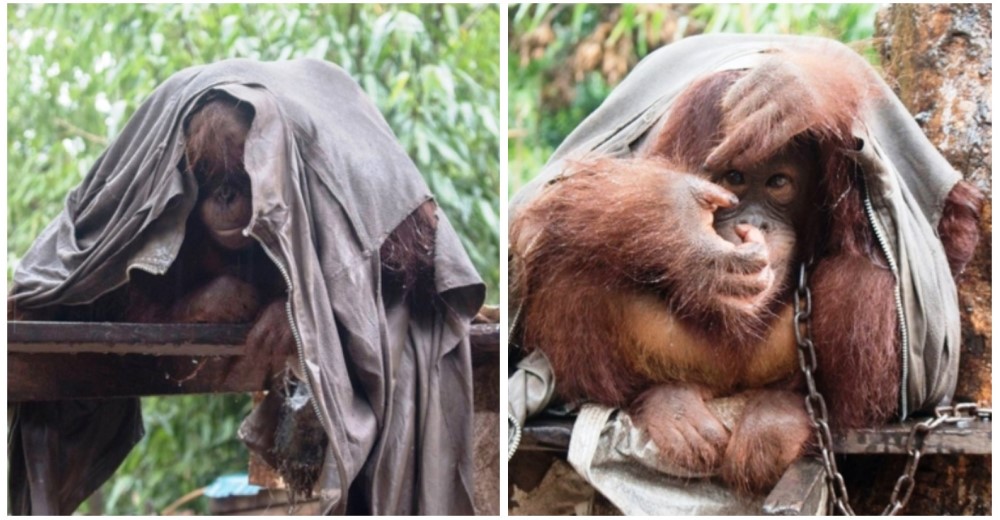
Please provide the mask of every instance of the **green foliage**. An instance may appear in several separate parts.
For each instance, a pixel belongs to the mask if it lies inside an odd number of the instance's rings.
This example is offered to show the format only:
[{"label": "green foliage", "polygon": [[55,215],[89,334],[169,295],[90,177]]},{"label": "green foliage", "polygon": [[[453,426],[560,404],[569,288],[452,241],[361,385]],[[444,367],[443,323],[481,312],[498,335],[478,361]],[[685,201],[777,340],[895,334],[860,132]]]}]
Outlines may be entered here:
[{"label": "green foliage", "polygon": [[[142,403],[146,434],[115,474],[102,488],[104,514],[157,514],[187,492],[207,485],[222,474],[247,471],[248,452],[236,434],[240,421],[251,411],[251,399],[248,395],[233,394],[210,396],[190,396],[159,398],[143,398]],[[207,512],[207,500],[202,499],[185,507]],[[92,507],[88,502],[84,509]]]},{"label": "green foliage", "polygon": [[[538,172],[558,145],[580,122],[602,102],[615,85],[600,68],[575,70],[569,90],[558,95],[552,91],[554,84],[559,86],[581,45],[599,36],[604,55],[627,60],[629,67],[660,46],[692,34],[726,32],[814,35],[830,37],[845,42],[864,42],[873,36],[876,4],[715,4],[656,6],[652,5],[550,4],[523,4],[509,8],[512,50],[509,56],[509,121],[511,131],[508,146],[510,164],[509,189],[512,194]],[[871,55],[871,50],[862,46],[858,49]]]},{"label": "green foliage", "polygon": [[[8,5],[8,276],[31,242],[60,211],[67,192],[76,185],[145,97],[160,83],[181,68],[234,57],[274,60],[299,57],[321,58],[338,64],[354,77],[379,108],[424,176],[488,285],[490,301],[497,302],[499,271],[499,12],[495,5],[272,5],[250,4],[200,5],[75,4],[71,5]],[[250,405],[244,396],[195,396],[143,399],[147,436],[103,489],[105,513],[134,514],[158,512],[175,499],[227,471],[245,470],[248,455],[234,434]],[[194,503],[196,510],[205,512],[206,500]]]}]

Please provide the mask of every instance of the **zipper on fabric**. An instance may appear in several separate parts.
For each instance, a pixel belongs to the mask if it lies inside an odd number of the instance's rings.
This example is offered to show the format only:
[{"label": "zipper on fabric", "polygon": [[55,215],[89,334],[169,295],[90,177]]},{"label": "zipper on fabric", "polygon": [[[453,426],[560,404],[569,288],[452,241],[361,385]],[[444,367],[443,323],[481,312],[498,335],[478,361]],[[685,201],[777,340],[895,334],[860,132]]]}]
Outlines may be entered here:
[{"label": "zipper on fabric", "polygon": [[508,462],[510,461],[517,451],[522,440],[523,430],[522,426],[514,416],[514,415],[508,412],[508,422],[509,432],[508,445]]},{"label": "zipper on fabric", "polygon": [[899,324],[901,343],[901,367],[900,398],[900,419],[904,421],[909,414],[908,405],[908,377],[909,343],[907,322],[902,297],[900,276],[898,266],[890,248],[884,233],[877,222],[867,183],[862,179],[865,212],[871,228],[895,278],[895,286],[894,295],[897,317]]},{"label": "zipper on fabric", "polygon": [[293,319],[292,304],[292,293],[293,289],[291,279],[284,265],[275,256],[260,237],[248,229],[247,234],[258,242],[261,246],[261,248],[276,267],[277,267],[285,282],[288,296],[286,299],[285,312],[296,347],[297,356],[304,379],[304,382],[309,389],[311,394],[310,399],[313,410],[322,425],[323,423],[323,417],[320,411],[316,398],[316,393],[306,366],[304,355],[304,349],[300,334]]}]

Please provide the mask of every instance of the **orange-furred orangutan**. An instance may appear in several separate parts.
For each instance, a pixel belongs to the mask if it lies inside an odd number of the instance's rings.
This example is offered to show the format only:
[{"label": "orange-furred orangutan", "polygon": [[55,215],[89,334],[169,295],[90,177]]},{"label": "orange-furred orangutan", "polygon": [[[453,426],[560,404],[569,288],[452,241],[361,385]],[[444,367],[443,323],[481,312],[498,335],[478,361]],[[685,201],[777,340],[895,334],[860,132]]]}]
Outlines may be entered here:
[{"label": "orange-furred orangutan", "polygon": [[[510,242],[517,268],[514,284],[521,298],[520,328],[524,346],[543,350],[554,369],[558,397],[569,401],[584,400],[627,409],[670,462],[695,473],[715,472],[729,485],[744,492],[766,491],[806,448],[812,433],[804,402],[794,334],[792,299],[801,262],[823,259],[809,275],[815,298],[812,327],[822,372],[816,373],[834,423],[841,428],[884,422],[896,412],[899,384],[886,374],[900,373],[899,336],[894,304],[894,278],[881,251],[875,246],[862,206],[862,182],[849,154],[858,148],[851,129],[875,88],[851,70],[859,65],[781,51],[770,56],[754,68],[716,72],[700,77],[676,98],[665,121],[654,128],[632,158],[579,159],[521,211],[511,225]],[[983,196],[963,180],[949,193],[938,228],[954,277],[962,271],[978,241],[978,216]],[[741,394],[746,405],[729,428],[706,404],[710,399]]]}]

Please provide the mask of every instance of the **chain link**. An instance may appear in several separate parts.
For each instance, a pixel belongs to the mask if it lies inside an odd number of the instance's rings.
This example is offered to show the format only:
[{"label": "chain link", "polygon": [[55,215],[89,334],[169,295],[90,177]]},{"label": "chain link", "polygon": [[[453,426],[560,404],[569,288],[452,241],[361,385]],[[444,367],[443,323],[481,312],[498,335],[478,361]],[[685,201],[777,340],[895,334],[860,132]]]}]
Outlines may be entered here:
[{"label": "chain link", "polygon": [[812,300],[807,277],[807,263],[801,263],[798,286],[794,294],[795,326],[795,335],[800,368],[806,379],[807,391],[805,406],[812,426],[816,434],[816,441],[820,456],[826,475],[826,481],[833,507],[842,514],[855,515],[850,505],[848,492],[844,480],[837,467],[833,446],[832,434],[829,426],[827,408],[824,398],[818,391],[815,381],[814,373],[817,367],[817,361],[811,326]]},{"label": "chain link", "polygon": [[975,403],[960,403],[954,405],[937,407],[933,417],[914,424],[907,439],[906,447],[909,458],[902,474],[897,480],[892,493],[889,504],[882,513],[883,516],[894,516],[901,512],[909,500],[915,485],[915,475],[923,453],[925,440],[930,433],[940,426],[946,424],[956,424],[964,421],[979,420],[992,420],[992,411],[988,408],[981,408]]},{"label": "chain link", "polygon": [[[844,515],[854,516],[844,478],[838,470],[833,449],[833,442],[825,400],[817,389],[814,374],[818,366],[811,327],[812,300],[807,277],[807,263],[801,263],[797,289],[794,294],[794,308],[795,332],[800,368],[806,379],[807,391],[805,406],[812,425],[816,433],[816,440],[826,475],[826,481],[832,502],[831,508]],[[925,441],[928,434],[943,424],[953,424],[971,420],[992,420],[992,409],[981,408],[975,403],[962,403],[949,406],[936,407],[934,417],[913,424],[906,443],[908,459],[903,472],[894,485],[889,504],[882,512],[882,516],[894,516],[903,510],[911,497],[915,484],[915,475],[923,453]]]}]

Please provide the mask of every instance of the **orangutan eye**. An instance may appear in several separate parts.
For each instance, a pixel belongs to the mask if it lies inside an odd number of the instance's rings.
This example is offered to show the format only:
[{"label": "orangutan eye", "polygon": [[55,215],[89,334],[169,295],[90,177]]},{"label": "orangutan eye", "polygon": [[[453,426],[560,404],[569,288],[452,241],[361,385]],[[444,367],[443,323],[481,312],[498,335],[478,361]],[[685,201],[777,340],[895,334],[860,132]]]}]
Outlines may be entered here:
[{"label": "orangutan eye", "polygon": [[745,177],[743,173],[735,170],[726,173],[723,177],[723,181],[729,185],[738,186],[745,184]]},{"label": "orangutan eye", "polygon": [[227,183],[219,187],[216,192],[216,196],[219,201],[226,204],[230,203],[236,195],[236,189]]},{"label": "orangutan eye", "polygon": [[782,174],[778,174],[770,177],[767,182],[767,186],[770,188],[783,188],[791,185],[792,181],[790,177],[786,175]]}]

